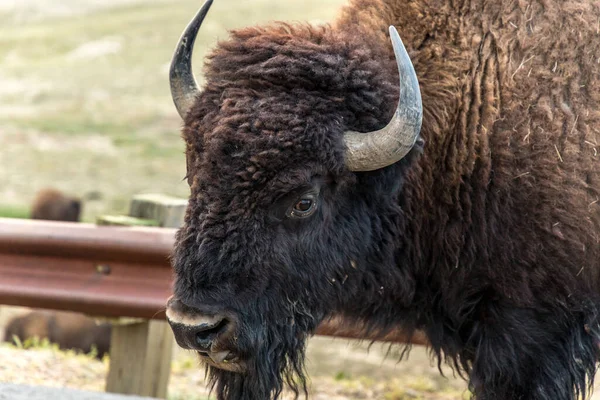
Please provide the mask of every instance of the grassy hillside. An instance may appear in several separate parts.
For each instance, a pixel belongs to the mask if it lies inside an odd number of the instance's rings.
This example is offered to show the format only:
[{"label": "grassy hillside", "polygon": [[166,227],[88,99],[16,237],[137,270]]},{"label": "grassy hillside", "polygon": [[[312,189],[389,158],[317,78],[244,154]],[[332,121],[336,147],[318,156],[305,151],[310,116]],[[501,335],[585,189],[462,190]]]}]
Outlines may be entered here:
[{"label": "grassy hillside", "polygon": [[[182,180],[184,173],[183,145],[179,137],[180,120],[170,99],[168,84],[168,68],[172,52],[182,30],[201,4],[200,0],[69,0],[58,2],[50,0],[0,0],[0,205],[27,205],[36,191],[45,186],[54,186],[77,195],[93,192],[100,200],[85,203],[84,218],[89,220],[99,213],[125,211],[131,195],[142,192],[161,192],[187,197],[187,187]],[[334,18],[344,0],[217,0],[198,38],[194,66],[199,75],[204,54],[217,40],[226,38],[228,29],[275,20],[325,22]]]}]

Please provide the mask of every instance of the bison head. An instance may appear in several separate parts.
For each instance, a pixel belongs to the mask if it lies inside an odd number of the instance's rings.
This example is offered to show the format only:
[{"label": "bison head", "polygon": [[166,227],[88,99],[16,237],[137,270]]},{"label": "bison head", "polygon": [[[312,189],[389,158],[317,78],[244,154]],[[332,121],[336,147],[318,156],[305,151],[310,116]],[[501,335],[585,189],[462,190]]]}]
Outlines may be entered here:
[{"label": "bison head", "polygon": [[[210,6],[209,0],[186,29],[176,50],[171,69],[171,88],[175,104],[184,121],[188,175],[191,193],[184,226],[179,230],[173,260],[176,279],[173,297],[169,301],[166,313],[179,345],[197,351],[206,364],[219,398],[254,399],[277,398],[286,384],[297,392],[305,388],[302,370],[305,340],[324,319],[336,314],[359,319],[390,311],[386,304],[398,303],[401,294],[389,285],[404,279],[395,259],[398,245],[393,239],[402,229],[401,207],[398,200],[404,172],[413,157],[407,157],[419,137],[422,113],[420,91],[414,70],[395,28],[390,28],[395,58],[383,42],[379,48],[370,47],[357,35],[332,28],[282,24],[234,31],[231,39],[220,44],[207,63],[205,88],[199,90],[191,70],[191,55],[196,34]],[[400,74],[400,101],[398,97],[398,70]]]}]

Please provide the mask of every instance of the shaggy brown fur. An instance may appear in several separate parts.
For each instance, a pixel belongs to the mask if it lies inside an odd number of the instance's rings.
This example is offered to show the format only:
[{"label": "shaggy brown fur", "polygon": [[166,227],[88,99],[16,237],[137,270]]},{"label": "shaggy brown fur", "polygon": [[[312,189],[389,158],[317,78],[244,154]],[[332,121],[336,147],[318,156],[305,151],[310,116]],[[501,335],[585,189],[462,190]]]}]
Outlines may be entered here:
[{"label": "shaggy brown fur", "polygon": [[31,338],[46,339],[64,349],[78,350],[84,353],[89,353],[95,348],[99,359],[109,352],[110,345],[111,325],[107,323],[97,325],[94,320],[79,314],[69,312],[43,311],[32,311],[25,315],[12,319],[5,329],[5,341],[14,341],[14,337],[18,338],[22,343]]},{"label": "shaggy brown fur", "polygon": [[55,189],[45,189],[38,192],[32,204],[31,215],[31,219],[62,221],[75,222],[79,221],[81,209],[81,200],[68,196]]},{"label": "shaggy brown fur", "polygon": [[[302,371],[304,340],[323,318],[338,313],[364,321],[367,329],[384,332],[393,326],[425,330],[435,353],[466,374],[477,400],[548,399],[568,400],[584,393],[595,372],[600,338],[600,132],[600,2],[539,0],[527,1],[353,0],[333,27],[278,24],[237,30],[213,52],[206,67],[206,87],[184,122],[191,193],[185,225],[179,233],[174,258],[176,296],[191,307],[217,306],[236,311],[242,321],[237,342],[228,345],[246,359],[250,370],[243,376],[209,367],[220,399],[278,397],[283,382],[294,385],[291,375]],[[417,150],[395,165],[374,172],[354,173],[345,170],[342,136],[345,130],[368,131],[382,127],[391,117],[397,96],[396,72],[386,27],[396,25],[413,61],[421,86],[424,110],[422,134],[426,144],[420,157]],[[286,220],[285,210],[307,188],[319,192],[319,211],[307,221]]]}]

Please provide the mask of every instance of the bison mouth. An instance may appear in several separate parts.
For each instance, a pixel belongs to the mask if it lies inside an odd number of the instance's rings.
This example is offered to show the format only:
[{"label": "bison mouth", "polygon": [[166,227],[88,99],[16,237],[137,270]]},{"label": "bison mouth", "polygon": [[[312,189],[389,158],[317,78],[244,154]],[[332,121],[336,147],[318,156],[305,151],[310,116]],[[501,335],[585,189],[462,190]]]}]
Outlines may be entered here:
[{"label": "bison mouth", "polygon": [[246,362],[239,357],[235,352],[226,350],[214,352],[210,351],[199,351],[197,352],[202,362],[207,365],[222,370],[237,373],[244,373],[246,370]]},{"label": "bison mouth", "polygon": [[183,348],[196,351],[202,361],[209,366],[227,371],[241,373],[245,371],[246,364],[236,347],[239,325],[237,317],[230,312],[210,310],[202,312],[181,302],[177,297],[173,296],[167,302],[166,316],[179,346]]},{"label": "bison mouth", "polygon": [[[304,355],[306,340],[319,321],[312,317],[304,319],[298,316],[291,318],[290,309],[280,310],[287,318],[277,316],[270,319],[278,322],[269,323],[261,312],[235,312],[221,308],[199,306],[192,307],[173,296],[167,303],[167,319],[180,347],[195,351],[203,364],[207,366],[210,385],[220,399],[268,399],[277,398],[286,386],[296,393],[307,392],[304,368]],[[273,304],[265,304],[268,298],[263,298],[252,309],[256,310],[277,309]]]}]

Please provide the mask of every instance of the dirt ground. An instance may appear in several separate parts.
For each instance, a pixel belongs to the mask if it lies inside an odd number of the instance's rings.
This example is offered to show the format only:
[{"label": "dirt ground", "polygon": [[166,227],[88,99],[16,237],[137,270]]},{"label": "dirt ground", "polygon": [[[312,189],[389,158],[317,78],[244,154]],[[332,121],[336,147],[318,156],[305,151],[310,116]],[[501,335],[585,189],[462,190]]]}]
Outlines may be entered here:
[{"label": "dirt ground", "polygon": [[[387,345],[376,344],[370,347],[366,343],[323,337],[316,337],[311,339],[308,349],[308,368],[310,379],[309,400],[352,400],[356,399],[389,400],[464,400],[470,398],[465,382],[453,376],[448,368],[443,368],[445,376],[441,375],[429,358],[425,348],[417,346],[412,349],[408,359],[398,362],[393,352],[386,357]],[[103,391],[109,360],[99,361],[89,356],[59,351],[51,347],[45,346],[24,350],[0,343],[0,382],[70,388],[94,391]],[[203,369],[193,354],[176,348],[169,385],[169,400],[203,400],[214,399],[207,388]],[[589,400],[600,400],[600,389],[597,384],[596,392]],[[287,392],[283,399],[293,399],[292,395]]]},{"label": "dirt ground", "polygon": [[[349,400],[362,399],[385,400],[467,400],[470,394],[464,381],[454,375],[451,369],[442,364],[442,375],[424,347],[416,346],[412,348],[407,359],[399,360],[400,347],[381,343],[373,344],[352,340],[318,336],[310,339],[307,351],[307,369],[310,380],[309,400]],[[89,356],[60,351],[48,345],[39,345],[31,349],[21,349],[5,344],[0,344],[0,382],[68,388],[96,391],[103,391],[108,368],[108,357],[101,361]],[[204,370],[193,353],[174,346],[174,354],[169,385],[169,400],[211,400],[204,375]],[[0,332],[11,317],[28,311],[24,308],[0,307]],[[600,400],[600,384],[596,384],[596,392],[589,400]],[[284,399],[292,399],[291,394],[287,393]]]},{"label": "dirt ground", "polygon": [[[417,346],[413,348],[408,359],[398,363],[397,351],[393,348],[388,355],[389,345],[376,343],[369,347],[368,343],[325,337],[314,337],[309,343],[307,355],[307,367],[310,379],[310,399],[321,400],[375,399],[390,400],[420,399],[425,400],[456,400],[469,398],[464,381],[454,377],[449,369],[444,368],[445,377],[441,375],[429,358],[425,348]],[[108,358],[100,361],[89,356],[60,351],[49,345],[39,345],[29,349],[21,349],[5,344],[0,346],[0,382],[70,388],[103,392],[108,366]],[[207,400],[209,396],[203,370],[193,353],[175,347],[169,386],[169,400]],[[26,311],[25,309],[13,310],[3,309],[2,318],[6,320],[12,315]],[[288,393],[284,398],[291,399],[292,395]],[[0,330],[3,324],[0,320]]]},{"label": "dirt ground", "polygon": [[[465,382],[453,376],[451,369],[443,368],[444,376],[440,374],[424,347],[416,346],[411,350],[409,358],[398,362],[398,348],[382,343],[376,343],[371,346],[364,342],[319,336],[311,339],[307,351],[307,369],[311,382],[309,399],[318,400],[380,399],[385,400],[406,400],[411,399],[434,400],[459,400],[469,397]],[[70,388],[97,391],[103,391],[108,367],[108,358],[101,361],[89,356],[60,351],[48,345],[37,345],[33,348],[21,349],[5,344],[0,346],[0,382]],[[169,400],[207,400],[209,393],[204,376],[204,371],[193,353],[179,348],[175,344],[169,388]],[[4,327],[11,318],[29,312],[27,308],[1,306],[0,311],[0,342],[3,337]]]}]

